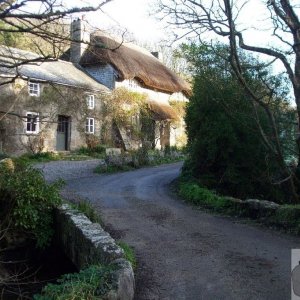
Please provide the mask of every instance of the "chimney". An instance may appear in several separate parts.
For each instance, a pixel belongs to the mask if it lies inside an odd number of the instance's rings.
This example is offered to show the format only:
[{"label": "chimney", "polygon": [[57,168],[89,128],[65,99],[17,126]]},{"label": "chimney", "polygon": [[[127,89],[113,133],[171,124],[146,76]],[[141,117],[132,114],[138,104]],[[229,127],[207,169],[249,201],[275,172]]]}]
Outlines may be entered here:
[{"label": "chimney", "polygon": [[88,25],[86,21],[84,21],[84,18],[80,19],[79,18],[77,19],[72,21],[71,24],[71,28],[70,32],[72,41],[71,43],[70,54],[70,61],[74,63],[79,63],[80,60],[84,52],[87,48],[90,41],[90,34],[88,29]]},{"label": "chimney", "polygon": [[150,53],[159,60],[162,61],[162,53],[161,53],[157,51],[153,52]]}]

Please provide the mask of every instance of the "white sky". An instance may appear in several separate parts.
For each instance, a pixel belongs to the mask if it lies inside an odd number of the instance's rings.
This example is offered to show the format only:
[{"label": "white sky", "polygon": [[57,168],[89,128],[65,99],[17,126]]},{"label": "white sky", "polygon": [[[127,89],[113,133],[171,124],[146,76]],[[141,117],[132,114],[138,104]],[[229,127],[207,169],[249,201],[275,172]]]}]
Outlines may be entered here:
[{"label": "white sky", "polygon": [[[117,27],[121,30],[125,28],[135,36],[138,40],[149,41],[156,41],[165,37],[162,27],[154,17],[150,17],[151,6],[153,6],[156,0],[114,0],[102,7],[105,14],[99,12],[89,13],[85,16],[91,25],[104,29],[111,27]],[[93,1],[89,2],[93,4]]]}]

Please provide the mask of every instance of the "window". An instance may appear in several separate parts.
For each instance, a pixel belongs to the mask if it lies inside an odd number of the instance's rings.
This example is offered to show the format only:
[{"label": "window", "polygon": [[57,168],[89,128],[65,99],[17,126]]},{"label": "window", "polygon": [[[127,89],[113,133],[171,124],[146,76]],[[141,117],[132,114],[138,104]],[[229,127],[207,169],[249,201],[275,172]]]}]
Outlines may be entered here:
[{"label": "window", "polygon": [[30,96],[34,96],[38,97],[40,94],[40,84],[38,83],[28,82],[28,91]]},{"label": "window", "polygon": [[93,95],[88,95],[87,98],[87,103],[88,109],[94,109],[95,105],[95,96]]},{"label": "window", "polygon": [[94,134],[94,126],[95,128],[94,123],[94,118],[87,118],[86,121],[86,133],[89,133]]},{"label": "window", "polygon": [[129,79],[128,82],[128,86],[133,89],[137,89],[138,87],[138,86],[137,82],[133,79]]},{"label": "window", "polygon": [[27,112],[26,117],[26,133],[38,133],[39,131],[39,120],[38,113],[31,112]]}]

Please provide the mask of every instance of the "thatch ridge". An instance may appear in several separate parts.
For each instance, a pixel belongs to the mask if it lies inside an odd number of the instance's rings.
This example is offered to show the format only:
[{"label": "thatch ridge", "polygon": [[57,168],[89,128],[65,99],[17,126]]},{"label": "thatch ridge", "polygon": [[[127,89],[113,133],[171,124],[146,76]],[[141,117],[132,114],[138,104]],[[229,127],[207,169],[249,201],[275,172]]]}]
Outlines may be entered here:
[{"label": "thatch ridge", "polygon": [[109,36],[102,32],[95,32],[92,36],[93,45],[88,47],[80,61],[80,65],[110,64],[118,71],[120,80],[131,79],[136,79],[146,87],[169,93],[182,92],[187,95],[189,95],[191,89],[189,84],[168,68],[148,51],[135,45],[117,40]]}]

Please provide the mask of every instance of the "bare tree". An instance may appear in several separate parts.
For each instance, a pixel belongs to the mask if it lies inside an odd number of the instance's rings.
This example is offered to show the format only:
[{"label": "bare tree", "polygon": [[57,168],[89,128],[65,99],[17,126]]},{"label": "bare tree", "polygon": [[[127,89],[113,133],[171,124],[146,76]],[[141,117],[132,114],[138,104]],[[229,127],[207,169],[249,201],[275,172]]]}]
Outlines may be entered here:
[{"label": "bare tree", "polygon": [[[300,161],[299,157],[300,141],[300,125],[298,121],[298,134],[296,140],[298,156],[298,168],[293,170],[287,166],[283,153],[274,116],[268,100],[272,97],[274,91],[267,82],[261,82],[265,87],[263,94],[251,88],[244,75],[240,55],[240,49],[265,56],[268,66],[278,61],[282,64],[292,87],[299,121],[300,117],[300,23],[299,16],[300,6],[296,0],[263,0],[259,1],[219,0],[201,0],[197,1],[191,0],[159,0],[159,10],[166,21],[172,26],[182,29],[181,34],[178,38],[189,36],[197,37],[201,41],[206,38],[214,37],[227,42],[230,47],[230,53],[228,57],[224,58],[229,60],[239,81],[243,86],[252,102],[255,112],[255,107],[259,106],[263,108],[267,114],[272,131],[272,138],[268,137],[260,125],[259,118],[255,118],[261,137],[265,144],[275,156],[284,176],[278,183],[289,182],[294,201],[299,201],[298,190],[300,186],[299,177]],[[251,24],[250,20],[245,20],[247,10],[253,1],[260,5],[269,15],[264,17],[264,25],[268,27],[269,36],[273,39],[271,45],[262,46],[254,44],[255,39],[250,40],[253,44],[246,42],[245,35],[249,29],[253,30],[257,24]],[[262,31],[264,27],[260,26],[258,30]],[[259,8],[256,14],[260,13]]]},{"label": "bare tree", "polygon": [[[31,62],[37,62],[52,59],[57,59],[72,41],[69,34],[69,27],[65,26],[69,18],[79,13],[86,13],[100,10],[106,4],[113,0],[99,0],[93,1],[94,5],[87,6],[86,1],[78,2],[74,5],[66,4],[71,1],[53,0],[2,0],[0,3],[0,43],[3,46],[10,46],[11,39],[15,37],[17,39],[25,35],[27,36],[26,43],[31,42],[35,49],[38,55],[34,57],[26,56],[18,60],[7,50],[4,54],[10,58],[9,62],[1,62],[0,67],[5,68],[15,68],[21,65]],[[46,50],[43,46],[47,45]]]}]

